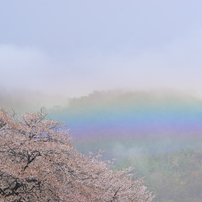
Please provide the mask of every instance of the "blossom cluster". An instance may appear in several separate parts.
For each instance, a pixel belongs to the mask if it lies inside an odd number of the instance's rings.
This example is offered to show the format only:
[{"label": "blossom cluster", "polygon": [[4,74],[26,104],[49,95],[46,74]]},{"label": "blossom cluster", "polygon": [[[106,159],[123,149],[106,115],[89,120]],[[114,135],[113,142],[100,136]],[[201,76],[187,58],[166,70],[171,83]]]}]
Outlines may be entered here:
[{"label": "blossom cluster", "polygon": [[127,202],[131,201],[140,202],[151,202],[154,197],[151,193],[146,191],[146,186],[142,184],[142,179],[136,179],[134,175],[133,168],[129,168],[124,170],[110,170],[110,167],[113,162],[100,161],[99,158],[102,152],[95,154],[90,153],[86,156],[74,148],[70,141],[69,130],[62,130],[67,125],[47,118],[47,113],[39,112],[35,114],[27,112],[24,114],[19,114],[13,111],[9,112],[0,107],[0,201],[21,202],[27,201],[46,202],[91,202]]}]

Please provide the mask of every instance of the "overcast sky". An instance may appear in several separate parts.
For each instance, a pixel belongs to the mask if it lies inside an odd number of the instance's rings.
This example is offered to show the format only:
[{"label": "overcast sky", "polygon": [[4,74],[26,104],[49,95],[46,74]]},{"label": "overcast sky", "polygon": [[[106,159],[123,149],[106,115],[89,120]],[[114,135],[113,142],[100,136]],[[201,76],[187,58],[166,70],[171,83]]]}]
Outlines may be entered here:
[{"label": "overcast sky", "polygon": [[95,90],[109,90],[115,88],[140,89],[149,89],[170,88],[194,91],[202,95],[202,1],[196,0],[126,0],[38,0],[31,1],[24,0],[0,0],[0,86],[6,88],[25,89],[55,94],[59,93],[68,96],[78,96],[87,94]]}]

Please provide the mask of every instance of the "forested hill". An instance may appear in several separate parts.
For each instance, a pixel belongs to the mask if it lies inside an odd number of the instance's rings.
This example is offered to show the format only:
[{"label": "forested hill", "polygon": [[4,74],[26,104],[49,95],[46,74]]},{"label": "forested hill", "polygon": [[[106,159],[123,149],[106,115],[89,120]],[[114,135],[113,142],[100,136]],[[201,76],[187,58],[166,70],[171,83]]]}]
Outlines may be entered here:
[{"label": "forested hill", "polygon": [[202,147],[200,143],[202,136],[202,101],[195,97],[185,93],[174,91],[139,91],[129,92],[113,91],[103,92],[95,91],[92,93],[84,97],[70,99],[66,107],[60,107],[60,106],[50,109],[50,117],[70,124],[69,129],[73,131],[72,135],[76,145],[84,151],[86,146],[90,150],[95,150],[99,148],[117,151],[126,151],[125,148],[131,153],[137,152],[135,154],[152,152],[155,153],[170,151],[174,151],[183,147],[200,148]]}]

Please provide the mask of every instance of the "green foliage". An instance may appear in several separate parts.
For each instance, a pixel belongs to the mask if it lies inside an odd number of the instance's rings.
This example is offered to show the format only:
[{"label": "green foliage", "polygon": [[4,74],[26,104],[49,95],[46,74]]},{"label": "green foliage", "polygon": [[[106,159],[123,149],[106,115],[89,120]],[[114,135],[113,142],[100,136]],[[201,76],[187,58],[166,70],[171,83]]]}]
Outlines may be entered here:
[{"label": "green foliage", "polygon": [[139,177],[145,176],[145,183],[148,187],[149,190],[154,192],[158,196],[154,199],[164,202],[200,202],[202,198],[202,151],[196,150],[195,151],[189,148],[185,149],[181,149],[180,151],[176,151],[172,153],[168,153],[168,152],[163,155],[153,155],[155,154],[145,156],[126,159],[115,166],[116,168],[121,169],[130,166],[135,166],[137,175]]}]

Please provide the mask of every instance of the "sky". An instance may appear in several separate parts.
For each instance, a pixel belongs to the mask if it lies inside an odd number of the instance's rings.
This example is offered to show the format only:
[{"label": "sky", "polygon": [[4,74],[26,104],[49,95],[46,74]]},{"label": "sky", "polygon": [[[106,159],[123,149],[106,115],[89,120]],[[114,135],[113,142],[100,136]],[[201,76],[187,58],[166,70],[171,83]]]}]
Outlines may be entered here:
[{"label": "sky", "polygon": [[72,0],[37,0],[33,1],[21,0],[16,1],[8,0],[0,0],[0,88],[4,91],[12,90],[16,92],[21,91],[27,92],[27,90],[55,95],[72,97],[85,95],[90,93],[94,90],[109,90],[118,88],[131,89],[157,89],[168,88],[193,92],[202,97],[202,22],[202,2],[198,0],[171,0],[167,1],[157,0],[123,0]]}]

